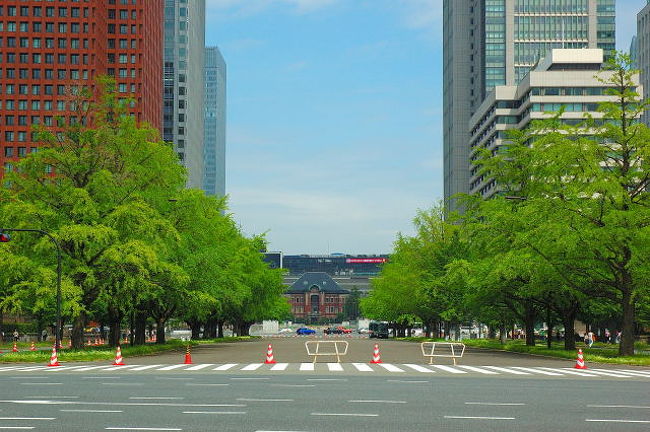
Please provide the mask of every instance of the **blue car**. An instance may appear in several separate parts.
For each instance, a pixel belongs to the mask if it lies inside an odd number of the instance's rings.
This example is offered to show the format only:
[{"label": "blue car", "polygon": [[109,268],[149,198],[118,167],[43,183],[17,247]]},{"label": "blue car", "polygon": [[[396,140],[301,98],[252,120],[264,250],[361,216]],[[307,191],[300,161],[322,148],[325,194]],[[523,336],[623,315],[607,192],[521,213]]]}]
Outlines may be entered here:
[{"label": "blue car", "polygon": [[315,330],[309,328],[303,327],[296,329],[297,336],[298,335],[309,335],[317,333],[315,331]]}]

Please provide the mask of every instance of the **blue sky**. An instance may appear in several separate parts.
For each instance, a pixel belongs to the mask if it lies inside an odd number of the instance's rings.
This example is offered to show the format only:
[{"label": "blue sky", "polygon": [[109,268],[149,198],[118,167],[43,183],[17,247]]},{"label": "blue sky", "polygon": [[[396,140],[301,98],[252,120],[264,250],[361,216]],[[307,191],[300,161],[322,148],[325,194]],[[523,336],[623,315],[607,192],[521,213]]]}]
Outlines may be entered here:
[{"label": "blue sky", "polygon": [[[397,232],[412,233],[411,221],[417,209],[431,207],[442,195],[442,0],[207,0],[206,44],[219,46],[228,64],[227,189],[232,213],[248,235],[266,232],[270,250],[283,250],[286,254],[343,252],[348,253],[389,253]],[[618,46],[627,48],[635,25],[635,14],[646,0],[618,0]]]}]

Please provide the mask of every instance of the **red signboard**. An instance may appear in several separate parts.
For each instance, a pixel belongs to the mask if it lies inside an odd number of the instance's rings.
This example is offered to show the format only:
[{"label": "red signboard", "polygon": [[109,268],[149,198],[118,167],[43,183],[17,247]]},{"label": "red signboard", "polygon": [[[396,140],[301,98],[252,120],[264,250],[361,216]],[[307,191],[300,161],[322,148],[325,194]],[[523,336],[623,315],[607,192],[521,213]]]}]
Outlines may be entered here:
[{"label": "red signboard", "polygon": [[384,263],[388,261],[388,259],[386,258],[347,258],[345,263]]}]

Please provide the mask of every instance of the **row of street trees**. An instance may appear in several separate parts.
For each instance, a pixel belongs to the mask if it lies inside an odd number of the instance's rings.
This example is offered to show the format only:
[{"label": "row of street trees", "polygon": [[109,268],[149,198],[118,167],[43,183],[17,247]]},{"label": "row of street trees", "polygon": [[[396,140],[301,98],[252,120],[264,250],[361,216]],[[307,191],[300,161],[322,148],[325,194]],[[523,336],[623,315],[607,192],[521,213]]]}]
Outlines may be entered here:
[{"label": "row of street trees", "polygon": [[464,210],[462,215],[450,215],[441,205],[428,212],[419,212],[415,219],[416,235],[398,237],[390,263],[385,266],[369,297],[361,302],[366,316],[400,323],[413,316],[430,325],[438,321],[459,322],[478,320],[505,334],[506,325],[515,322],[525,326],[528,345],[534,344],[534,325],[540,322],[561,323],[565,330],[565,349],[575,349],[574,324],[576,318],[622,330],[620,355],[633,355],[635,336],[642,326],[650,324],[650,192],[650,130],[637,119],[648,106],[639,97],[628,57],[620,53],[600,74],[611,100],[601,104],[599,109],[605,121],[586,117],[581,125],[573,126],[562,123],[560,111],[546,120],[535,122],[526,130],[513,132],[507,145],[501,147],[496,155],[486,149],[477,163],[483,175],[496,180],[501,192],[491,200],[483,200],[477,197],[460,197]]},{"label": "row of street trees", "polygon": [[[0,228],[37,228],[50,232],[60,243],[63,254],[63,317],[72,327],[72,345],[77,348],[83,347],[84,327],[92,320],[110,325],[109,343],[119,344],[121,328],[126,325],[134,330],[134,344],[144,343],[147,320],[155,320],[158,343],[165,343],[164,324],[171,318],[178,318],[191,325],[193,337],[198,337],[202,328],[206,337],[222,336],[224,322],[232,323],[239,335],[247,334],[250,324],[260,319],[285,317],[290,310],[284,298],[281,272],[271,269],[263,262],[261,252],[265,246],[263,237],[246,238],[226,210],[225,199],[206,196],[201,190],[185,189],[186,175],[171,147],[161,141],[157,131],[145,125],[138,125],[126,112],[128,101],[117,99],[113,81],[101,78],[97,84],[97,96],[86,90],[70,96],[75,112],[68,120],[61,118],[57,130],[37,129],[37,135],[43,146],[20,161],[4,179],[4,187],[0,188]],[[54,323],[55,303],[54,253],[50,242],[32,234],[15,234],[12,241],[0,247],[0,312],[32,316],[42,323]]]}]

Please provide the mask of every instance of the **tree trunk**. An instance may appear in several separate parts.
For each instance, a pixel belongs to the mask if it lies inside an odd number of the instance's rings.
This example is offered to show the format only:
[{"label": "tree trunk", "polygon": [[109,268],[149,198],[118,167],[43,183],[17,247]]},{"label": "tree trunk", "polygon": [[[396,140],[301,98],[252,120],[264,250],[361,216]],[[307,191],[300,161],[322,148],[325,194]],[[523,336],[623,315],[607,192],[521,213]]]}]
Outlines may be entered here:
[{"label": "tree trunk", "polygon": [[84,332],[86,321],[86,316],[84,312],[81,312],[75,319],[73,325],[71,339],[72,337],[72,347],[75,349],[84,349]]},{"label": "tree trunk", "polygon": [[238,335],[241,336],[249,336],[250,334],[250,326],[253,324],[250,322],[243,322],[239,323],[239,328]]},{"label": "tree trunk", "polygon": [[489,326],[488,329],[488,336],[487,334],[488,339],[496,339],[496,328],[493,326]]},{"label": "tree trunk", "polygon": [[217,333],[216,337],[219,338],[224,338],[224,321],[222,320],[218,320],[217,323]]},{"label": "tree trunk", "polygon": [[501,323],[499,327],[500,341],[501,344],[505,344],[507,340],[506,325],[505,323]]},{"label": "tree trunk", "polygon": [[157,318],[156,321],[156,344],[165,344],[166,342],[165,331],[165,326],[166,320],[161,318]]},{"label": "tree trunk", "polygon": [[110,332],[109,333],[109,346],[114,347],[120,345],[121,340],[121,317],[113,315],[109,313]]},{"label": "tree trunk", "polygon": [[146,330],[147,312],[142,310],[137,310],[135,318],[135,332],[134,345],[144,345],[146,342]]},{"label": "tree trunk", "polygon": [[565,329],[564,344],[564,350],[576,350],[575,331],[575,322],[576,310],[572,310],[562,315],[562,321]]},{"label": "tree trunk", "polygon": [[524,305],[524,319],[526,338],[526,346],[535,346],[535,336],[534,332],[535,318],[535,311],[533,303],[530,301],[526,301]]},{"label": "tree trunk", "polygon": [[192,340],[196,340],[200,339],[201,327],[201,322],[197,320],[187,320],[186,323],[190,326],[191,332],[191,338]]},{"label": "tree trunk", "polygon": [[622,330],[621,341],[619,347],[619,355],[624,356],[629,356],[634,355],[635,330],[634,326],[635,314],[635,305],[632,296],[631,290],[628,288],[623,291],[621,307],[622,311]]}]

